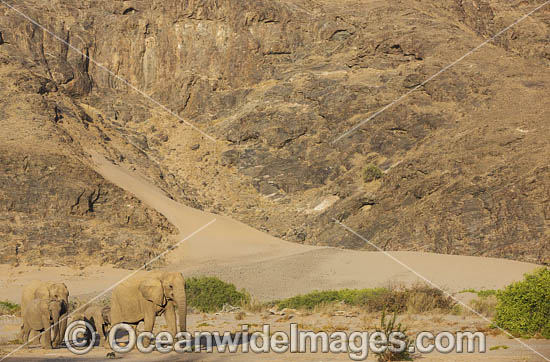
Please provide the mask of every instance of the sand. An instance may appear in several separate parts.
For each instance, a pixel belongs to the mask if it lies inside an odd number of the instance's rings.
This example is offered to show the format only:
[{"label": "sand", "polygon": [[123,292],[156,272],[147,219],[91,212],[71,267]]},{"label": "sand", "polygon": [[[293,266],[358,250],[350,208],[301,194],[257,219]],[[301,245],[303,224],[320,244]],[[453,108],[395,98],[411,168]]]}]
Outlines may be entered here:
[{"label": "sand", "polygon": [[[502,259],[398,251],[388,253],[345,250],[336,248],[301,245],[280,240],[229,218],[193,209],[174,201],[138,174],[110,162],[98,154],[92,153],[91,161],[102,176],[129,192],[162,214],[179,229],[178,240],[186,239],[166,256],[168,270],[178,270],[187,275],[215,275],[247,290],[258,300],[273,300],[315,290],[350,288],[363,288],[396,284],[410,285],[424,278],[452,293],[470,288],[479,289],[501,288],[540,266],[532,264]],[[0,287],[3,299],[19,302],[22,285],[33,279],[60,281],[66,282],[73,297],[92,298],[133,272],[109,266],[92,266],[77,270],[66,267],[47,266],[41,267],[0,265]],[[515,346],[508,351],[476,356],[475,361],[498,361],[541,360],[516,343],[501,336],[491,342]],[[29,360],[47,358],[75,358],[66,350],[47,351],[32,350],[18,353],[16,360]],[[297,356],[269,354],[261,358],[269,360],[348,360],[347,356],[305,354]],[[472,356],[449,356],[434,354],[425,359],[436,361],[454,361],[471,360]],[[215,360],[222,356],[201,354],[187,357],[186,360]],[[99,348],[85,358],[94,360],[103,360],[105,351]],[[147,356],[147,360],[178,360],[179,355],[161,356]],[[258,355],[240,355],[227,357],[242,360],[255,360]],[[13,333],[13,325],[4,324],[0,335]],[[547,342],[532,341],[545,351],[549,352],[550,346]],[[144,356],[133,353],[124,360],[143,360]],[[213,221],[209,226],[190,237],[196,230]]]},{"label": "sand", "polygon": [[[187,275],[214,275],[247,290],[256,298],[263,301],[287,297],[315,290],[347,288],[362,288],[402,284],[409,285],[426,279],[452,293],[470,288],[479,289],[490,289],[501,288],[538,267],[534,264],[502,259],[400,251],[388,252],[393,258],[381,252],[354,251],[336,248],[302,245],[281,240],[231,219],[191,208],[176,202],[141,176],[119,165],[115,165],[97,153],[92,153],[91,161],[102,176],[129,192],[165,216],[179,230],[178,241],[185,239],[178,247],[166,255],[168,265],[166,270],[178,270]],[[32,279],[51,280],[63,280],[68,286],[73,296],[82,297],[94,296],[132,272],[110,266],[93,266],[80,270],[74,270],[68,267],[37,267],[0,265],[0,286],[4,299],[19,302],[21,286]],[[208,227],[190,237],[198,229],[213,221]]]},{"label": "sand", "polygon": [[409,284],[419,281],[421,277],[408,269],[405,265],[437,285],[454,292],[469,288],[482,289],[500,288],[515,280],[521,279],[524,273],[532,271],[538,265],[502,259],[414,252],[389,252],[398,262],[384,253],[346,250],[337,248],[309,246],[283,241],[228,218],[197,210],[175,202],[141,176],[111,162],[94,152],[92,158],[96,169],[102,176],[131,193],[162,214],[178,228],[180,241],[204,225],[215,220],[210,226],[183,242],[174,250],[167,255],[171,270],[179,270],[188,274],[204,274],[215,275],[246,289],[259,299],[266,300],[285,297],[315,290],[342,288],[362,288],[402,283]]}]

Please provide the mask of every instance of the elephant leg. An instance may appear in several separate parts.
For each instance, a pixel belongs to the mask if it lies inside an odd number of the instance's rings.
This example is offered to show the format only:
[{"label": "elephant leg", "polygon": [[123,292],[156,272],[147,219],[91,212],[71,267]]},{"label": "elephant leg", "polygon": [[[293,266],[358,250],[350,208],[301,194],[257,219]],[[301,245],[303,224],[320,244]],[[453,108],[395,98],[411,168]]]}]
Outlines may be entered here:
[{"label": "elephant leg", "polygon": [[175,337],[177,332],[177,327],[175,309],[174,303],[170,301],[167,305],[164,314],[168,328],[168,330],[173,337]]},{"label": "elephant leg", "polygon": [[53,348],[51,340],[51,334],[48,328],[48,331],[44,333],[41,337],[41,342],[42,348],[47,349],[51,349]]},{"label": "elephant leg", "polygon": [[39,334],[40,332],[30,329],[28,337],[27,336],[29,344],[38,345],[40,344],[41,338],[44,337],[40,334]]},{"label": "elephant leg", "polygon": [[[87,327],[86,329],[85,338],[88,342],[88,343],[92,341],[94,331],[92,330],[91,332]],[[92,321],[89,319],[84,317],[82,320],[87,323],[91,324],[93,327],[93,321]]]},{"label": "elephant leg", "polygon": [[109,331],[106,331],[106,334],[104,339],[103,346],[106,349],[111,349],[109,342]]},{"label": "elephant leg", "polygon": [[[31,330],[30,328],[24,325],[22,331],[22,339],[23,343],[27,343],[29,341],[29,337]],[[27,349],[29,346],[30,345],[27,345]]]},{"label": "elephant leg", "polygon": [[68,316],[67,312],[66,314],[61,315],[58,324],[58,331],[54,337],[53,345],[57,347],[60,346],[62,342],[64,339],[65,332],[67,328]]},{"label": "elephant leg", "polygon": [[104,344],[105,340],[104,327],[104,322],[103,317],[100,310],[98,311],[94,311],[92,318],[93,322],[93,325],[96,332],[99,337],[99,343],[100,345]]},{"label": "elephant leg", "polygon": [[[156,316],[155,305],[152,303],[148,303],[146,311],[145,309],[144,318],[144,331],[147,332],[152,332],[154,327]],[[149,346],[150,342],[149,338],[144,338],[143,341],[144,346],[147,347]]]},{"label": "elephant leg", "polygon": [[106,339],[105,330],[105,323],[101,320],[102,323],[98,323],[98,324],[96,327],[97,333],[99,334],[100,342],[99,340],[100,345],[102,345],[104,344]]},{"label": "elephant leg", "polygon": [[[122,323],[122,319],[120,316],[120,314],[116,308],[112,308],[118,312],[112,312],[111,317],[112,322],[111,327],[111,328],[116,325]],[[109,332],[108,330],[106,336],[104,343],[104,348],[109,349],[111,349],[109,338],[110,330],[109,328]],[[112,300],[112,305],[116,305],[117,304],[113,301]]]},{"label": "elephant leg", "polygon": [[51,349],[53,348],[52,343],[52,336],[51,332],[52,328],[52,324],[50,322],[50,316],[48,315],[42,315],[42,324],[44,331],[43,335],[42,336],[42,345],[44,349]]},{"label": "elephant leg", "polygon": [[106,338],[105,334],[103,330],[103,326],[100,326],[100,328],[98,328],[99,340],[99,345],[103,345],[105,342]]}]

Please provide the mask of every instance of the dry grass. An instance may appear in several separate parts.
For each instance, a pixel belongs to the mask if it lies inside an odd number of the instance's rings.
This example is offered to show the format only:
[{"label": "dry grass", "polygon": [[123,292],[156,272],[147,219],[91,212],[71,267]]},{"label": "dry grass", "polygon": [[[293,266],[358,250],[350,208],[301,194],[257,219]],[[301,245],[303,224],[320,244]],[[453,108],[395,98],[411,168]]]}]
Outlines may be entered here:
[{"label": "dry grass", "polygon": [[[496,307],[498,303],[497,297],[493,295],[489,296],[475,299],[470,302],[470,306],[476,311],[484,316],[488,318],[493,318],[496,313]],[[476,314],[470,311],[466,311],[471,314]]]},{"label": "dry grass", "polygon": [[250,297],[249,297],[242,303],[241,307],[244,311],[252,313],[258,313],[266,310],[267,308],[266,304],[261,302],[254,298]]},{"label": "dry grass", "polygon": [[246,315],[246,313],[242,311],[241,311],[235,314],[235,320],[243,320]]}]

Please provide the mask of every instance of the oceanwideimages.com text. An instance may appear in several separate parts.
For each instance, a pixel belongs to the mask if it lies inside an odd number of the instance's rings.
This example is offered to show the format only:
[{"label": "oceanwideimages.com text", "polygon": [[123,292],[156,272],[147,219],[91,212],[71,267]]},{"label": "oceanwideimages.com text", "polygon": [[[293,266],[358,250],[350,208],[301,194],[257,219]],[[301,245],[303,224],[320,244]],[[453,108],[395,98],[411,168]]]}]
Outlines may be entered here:
[{"label": "oceanwideimages.com text", "polygon": [[[155,334],[148,332],[136,332],[132,326],[122,323],[112,327],[109,334],[109,346],[114,352],[127,353],[135,349],[143,353],[149,353],[156,351],[163,353],[175,352],[180,353],[251,353],[347,353],[350,359],[356,361],[365,360],[370,353],[383,353],[387,350],[398,353],[406,350],[410,353],[430,353],[434,352],[445,353],[486,353],[486,337],[483,333],[465,331],[453,333],[444,331],[436,334],[428,331],[420,332],[411,341],[401,332],[394,332],[387,335],[379,331],[372,332],[362,331],[345,332],[341,331],[314,331],[300,330],[297,323],[290,324],[290,331],[271,331],[270,324],[264,324],[261,330],[250,331],[250,325],[243,324],[239,332],[181,332],[174,336],[165,331]],[[66,333],[65,338],[66,345],[73,353],[84,354],[92,350],[94,341],[82,341],[77,338],[78,333],[85,334],[85,329],[92,326],[77,320],[69,329],[72,333]]]}]

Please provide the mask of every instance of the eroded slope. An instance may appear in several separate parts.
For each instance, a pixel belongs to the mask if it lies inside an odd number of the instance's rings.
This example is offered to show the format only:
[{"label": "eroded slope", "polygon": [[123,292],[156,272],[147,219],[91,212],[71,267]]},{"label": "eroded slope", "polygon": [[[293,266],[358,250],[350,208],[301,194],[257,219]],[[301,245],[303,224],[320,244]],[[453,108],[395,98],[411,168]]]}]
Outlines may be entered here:
[{"label": "eroded slope", "polygon": [[[291,241],[369,249],[368,245],[331,222],[335,217],[384,248],[505,257],[540,263],[549,263],[550,180],[547,161],[550,69],[549,27],[550,9],[545,7],[348,136],[334,143],[338,136],[414,87],[542,3],[538,1],[313,1],[309,0],[251,1],[204,0],[200,1],[85,1],[72,3],[31,1],[16,6],[114,73],[110,73],[55,40],[4,7],[0,23],[5,45],[18,49],[27,68],[37,67],[49,85],[44,96],[61,115],[68,110],[58,106],[57,96],[68,97],[81,112],[74,113],[79,122],[57,126],[76,141],[107,154],[112,159],[138,169],[177,200],[192,206],[228,215],[271,234]],[[217,139],[213,143],[127,86],[118,75]],[[363,169],[373,163],[386,172],[381,180],[364,182]]]}]

